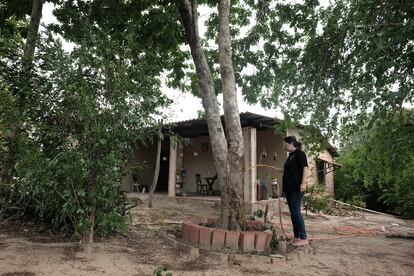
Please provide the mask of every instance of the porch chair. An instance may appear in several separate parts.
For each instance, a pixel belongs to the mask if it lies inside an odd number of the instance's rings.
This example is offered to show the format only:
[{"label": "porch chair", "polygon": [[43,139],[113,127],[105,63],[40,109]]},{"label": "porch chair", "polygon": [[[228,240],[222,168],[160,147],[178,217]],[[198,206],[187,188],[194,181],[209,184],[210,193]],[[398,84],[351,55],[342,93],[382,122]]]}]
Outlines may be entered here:
[{"label": "porch chair", "polygon": [[195,174],[196,179],[197,191],[198,194],[206,193],[207,195],[208,189],[208,185],[202,183],[201,174]]}]

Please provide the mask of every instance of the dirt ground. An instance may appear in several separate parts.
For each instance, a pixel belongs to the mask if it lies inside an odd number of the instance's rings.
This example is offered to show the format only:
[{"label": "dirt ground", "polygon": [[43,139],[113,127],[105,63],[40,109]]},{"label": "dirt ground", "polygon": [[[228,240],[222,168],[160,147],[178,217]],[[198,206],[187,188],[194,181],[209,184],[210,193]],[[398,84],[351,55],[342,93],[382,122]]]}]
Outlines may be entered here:
[{"label": "dirt ground", "polygon": [[[194,204],[160,200],[156,198],[152,209],[148,209],[144,204],[132,210],[131,232],[127,236],[119,235],[113,238],[96,242],[92,254],[88,256],[78,249],[78,244],[61,234],[41,233],[37,226],[29,225],[18,226],[10,224],[0,225],[0,275],[152,275],[156,267],[164,266],[174,275],[383,275],[414,275],[414,239],[409,239],[385,237],[384,230],[396,233],[414,233],[414,220],[403,220],[388,216],[367,214],[361,217],[304,216],[310,238],[315,240],[308,246],[313,253],[291,261],[285,259],[272,263],[252,258],[241,262],[228,263],[202,254],[198,257],[194,257],[173,247],[161,237],[160,228],[179,227],[179,221],[195,215],[214,218],[219,210],[211,204],[200,203]],[[333,230],[349,230],[350,227],[364,232],[367,236],[350,236],[338,238],[342,233]],[[289,220],[285,213],[283,220],[286,230],[291,231]]]}]

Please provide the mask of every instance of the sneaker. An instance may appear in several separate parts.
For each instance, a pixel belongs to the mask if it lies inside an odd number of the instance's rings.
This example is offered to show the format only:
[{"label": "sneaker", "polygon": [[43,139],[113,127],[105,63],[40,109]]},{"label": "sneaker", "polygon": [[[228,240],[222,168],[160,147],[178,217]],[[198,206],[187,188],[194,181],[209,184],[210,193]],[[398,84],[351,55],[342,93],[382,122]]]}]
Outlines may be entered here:
[{"label": "sneaker", "polygon": [[300,240],[294,242],[293,245],[294,246],[298,247],[301,246],[308,245],[309,243],[307,239],[305,240],[300,239]]},{"label": "sneaker", "polygon": [[301,240],[300,238],[295,238],[294,237],[293,242],[297,242]]}]

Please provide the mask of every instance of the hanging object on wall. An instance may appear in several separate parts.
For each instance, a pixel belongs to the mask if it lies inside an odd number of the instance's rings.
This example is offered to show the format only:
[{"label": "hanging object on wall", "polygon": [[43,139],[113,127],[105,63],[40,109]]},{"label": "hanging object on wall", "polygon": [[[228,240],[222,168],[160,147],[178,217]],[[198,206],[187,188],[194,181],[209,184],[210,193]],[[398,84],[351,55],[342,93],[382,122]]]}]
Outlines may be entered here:
[{"label": "hanging object on wall", "polygon": [[200,154],[196,151],[194,151],[194,156],[198,156]]}]

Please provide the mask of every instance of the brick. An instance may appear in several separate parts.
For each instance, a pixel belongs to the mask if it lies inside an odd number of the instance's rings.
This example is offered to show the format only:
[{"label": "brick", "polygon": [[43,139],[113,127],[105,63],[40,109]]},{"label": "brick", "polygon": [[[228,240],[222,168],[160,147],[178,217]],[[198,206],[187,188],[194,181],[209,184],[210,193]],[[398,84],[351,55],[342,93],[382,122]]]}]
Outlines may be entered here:
[{"label": "brick", "polygon": [[261,221],[255,221],[254,224],[253,229],[257,231],[259,231],[263,230],[263,222]]},{"label": "brick", "polygon": [[214,229],[212,236],[211,249],[214,250],[218,250],[224,248],[226,235],[226,231],[224,230],[218,229]]},{"label": "brick", "polygon": [[240,235],[240,249],[244,252],[251,252],[255,251],[255,232],[249,231],[245,231],[247,232],[241,232]]},{"label": "brick", "polygon": [[189,240],[191,243],[198,244],[199,240],[199,238],[200,226],[194,224],[190,224],[190,227]]},{"label": "brick", "polygon": [[177,243],[177,247],[181,250],[188,254],[192,257],[199,257],[200,255],[199,249],[198,247],[194,247],[183,243]]},{"label": "brick", "polygon": [[200,227],[199,238],[199,244],[200,248],[205,249],[210,249],[212,237],[213,229],[214,228]]},{"label": "brick", "polygon": [[[277,251],[282,254],[286,254],[287,252],[287,242],[285,241],[279,241],[277,245]],[[285,259],[288,260],[288,258]]]},{"label": "brick", "polygon": [[264,232],[256,232],[255,235],[255,247],[256,251],[262,252],[266,251],[269,247],[272,236],[271,234]]},{"label": "brick", "polygon": [[190,239],[190,224],[186,222],[183,222],[182,225],[182,237],[185,242],[188,242]]},{"label": "brick", "polygon": [[225,246],[235,251],[238,251],[239,247],[239,239],[240,233],[235,231],[226,231],[226,233]]}]

